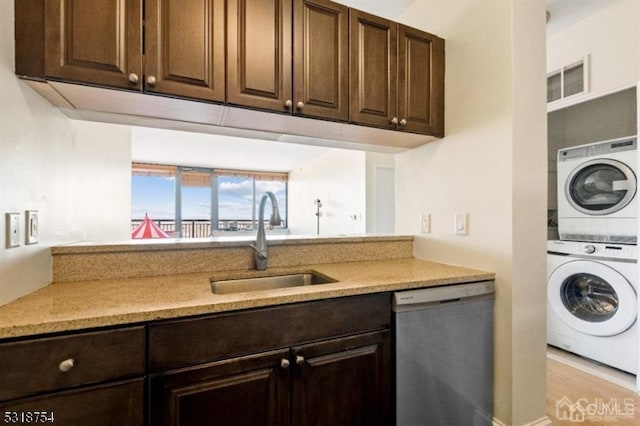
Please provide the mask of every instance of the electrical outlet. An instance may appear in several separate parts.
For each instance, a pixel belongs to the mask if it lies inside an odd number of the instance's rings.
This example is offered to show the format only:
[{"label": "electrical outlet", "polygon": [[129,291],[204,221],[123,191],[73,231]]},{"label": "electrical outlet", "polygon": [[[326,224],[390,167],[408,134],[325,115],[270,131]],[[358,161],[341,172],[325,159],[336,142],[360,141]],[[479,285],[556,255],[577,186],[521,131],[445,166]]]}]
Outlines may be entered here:
[{"label": "electrical outlet", "polygon": [[20,217],[19,213],[6,213],[6,247],[11,248],[20,246]]},{"label": "electrical outlet", "polygon": [[430,214],[424,212],[421,216],[421,233],[430,233]]},{"label": "electrical outlet", "polygon": [[25,243],[28,245],[33,244],[37,244],[39,239],[38,240],[39,228],[38,220],[39,218],[38,211],[32,210],[26,210],[26,239]]}]

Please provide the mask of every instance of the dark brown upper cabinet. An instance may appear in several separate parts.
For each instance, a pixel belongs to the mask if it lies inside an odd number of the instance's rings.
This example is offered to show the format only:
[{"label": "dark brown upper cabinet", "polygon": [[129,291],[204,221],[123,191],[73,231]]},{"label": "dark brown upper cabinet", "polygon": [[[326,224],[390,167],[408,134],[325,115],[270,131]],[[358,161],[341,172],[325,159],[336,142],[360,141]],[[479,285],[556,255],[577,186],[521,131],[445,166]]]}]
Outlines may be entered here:
[{"label": "dark brown upper cabinet", "polygon": [[[82,0],[15,0],[15,74],[31,80],[31,85],[55,105],[78,110],[107,112],[111,120],[121,117],[139,116],[232,127],[370,144],[410,148],[444,136],[444,41],[436,36],[327,0]],[[182,98],[281,113],[280,117],[261,115],[235,108],[215,113],[210,105],[181,103]],[[103,91],[92,86],[168,96],[138,98],[123,111],[124,93]],[[299,117],[318,118],[334,122],[321,124],[285,118],[287,114]],[[404,136],[392,138],[378,129],[404,131]],[[340,127],[347,123],[359,124],[370,128]],[[149,111],[163,111],[158,117]]]},{"label": "dark brown upper cabinet", "polygon": [[44,58],[43,70],[28,64],[38,59],[21,50],[16,56],[16,73],[25,75],[172,95],[183,97],[223,102],[225,98],[224,71],[224,8],[225,0],[146,0],[144,14],[142,0],[96,0],[89,2],[82,0],[26,0],[16,8],[18,39],[30,46],[38,46],[38,25],[33,26],[33,40],[24,41],[26,21],[34,22],[32,14],[39,15],[43,24]]},{"label": "dark brown upper cabinet", "polygon": [[347,121],[348,114],[348,7],[324,0],[228,0],[227,79],[227,101],[234,104],[270,110]]},{"label": "dark brown upper cabinet", "polygon": [[285,102],[291,99],[291,41],[291,0],[227,0],[227,102],[245,106],[278,111],[286,111]]},{"label": "dark brown upper cabinet", "polygon": [[351,120],[363,124],[381,127],[390,127],[394,118],[397,120],[396,110],[397,88],[397,24],[392,21],[352,9],[350,17],[351,40],[350,47],[350,116]]},{"label": "dark brown upper cabinet", "polygon": [[[55,0],[39,1],[27,0],[35,9],[40,8],[39,14],[44,17],[44,68],[42,76],[85,83],[123,88],[141,88],[141,83],[138,78],[142,73],[142,0],[97,0],[88,2],[84,0]],[[32,36],[38,37],[39,28],[34,25]],[[15,64],[18,72],[19,62]]]},{"label": "dark brown upper cabinet", "polygon": [[397,107],[398,125],[405,130],[417,133],[430,134],[442,137],[444,133],[444,40],[434,35],[402,25],[398,25],[398,78]]},{"label": "dark brown upper cabinet", "polygon": [[361,124],[443,136],[444,127],[443,107],[444,81],[444,41],[436,36],[351,8],[350,16],[350,120]]},{"label": "dark brown upper cabinet", "polygon": [[345,6],[326,0],[294,0],[294,72],[293,76],[294,94],[292,107],[297,114],[347,121],[349,117],[348,103],[349,99],[348,74],[349,70],[348,55],[348,17],[349,9]]},{"label": "dark brown upper cabinet", "polygon": [[145,33],[145,68],[144,91],[154,92],[198,99],[224,102],[225,98],[225,20],[225,0],[146,0]]}]

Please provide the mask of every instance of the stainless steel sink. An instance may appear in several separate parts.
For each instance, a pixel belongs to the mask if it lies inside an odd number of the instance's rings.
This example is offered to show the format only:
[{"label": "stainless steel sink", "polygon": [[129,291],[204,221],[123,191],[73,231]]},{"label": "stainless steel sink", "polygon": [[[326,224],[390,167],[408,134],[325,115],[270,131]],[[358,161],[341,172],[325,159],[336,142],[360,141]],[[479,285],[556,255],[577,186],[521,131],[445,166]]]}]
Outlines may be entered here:
[{"label": "stainless steel sink", "polygon": [[211,280],[211,289],[214,294],[227,294],[268,290],[330,283],[337,282],[337,280],[313,271],[308,272],[282,275],[247,278],[216,280]]}]

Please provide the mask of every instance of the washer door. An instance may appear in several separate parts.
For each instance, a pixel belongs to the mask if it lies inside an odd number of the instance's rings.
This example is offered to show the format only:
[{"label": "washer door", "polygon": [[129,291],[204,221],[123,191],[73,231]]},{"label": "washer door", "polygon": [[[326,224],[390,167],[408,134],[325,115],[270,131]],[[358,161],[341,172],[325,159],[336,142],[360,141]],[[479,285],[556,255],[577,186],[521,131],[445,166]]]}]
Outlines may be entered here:
[{"label": "washer door", "polygon": [[577,331],[594,336],[612,336],[623,332],[635,323],[637,312],[637,302],[635,290],[623,275],[614,269],[600,262],[584,260],[575,260],[563,264],[553,271],[548,281],[548,301],[555,314],[563,321]]},{"label": "washer door", "polygon": [[586,214],[599,216],[614,213],[625,207],[635,196],[637,184],[635,175],[631,168],[619,161],[607,159],[596,159],[584,163],[572,171],[566,180],[565,191],[566,199],[578,211]]}]

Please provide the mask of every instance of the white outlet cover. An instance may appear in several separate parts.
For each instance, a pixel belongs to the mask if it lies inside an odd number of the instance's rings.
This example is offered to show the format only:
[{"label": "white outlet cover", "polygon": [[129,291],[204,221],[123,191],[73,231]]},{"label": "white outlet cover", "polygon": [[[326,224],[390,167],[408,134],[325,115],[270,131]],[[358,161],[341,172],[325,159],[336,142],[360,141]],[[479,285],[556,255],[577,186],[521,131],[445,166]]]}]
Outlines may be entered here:
[{"label": "white outlet cover", "polygon": [[26,231],[25,233],[26,237],[25,242],[27,245],[34,244],[38,244],[39,225],[38,220],[38,211],[34,210],[26,210]]},{"label": "white outlet cover", "polygon": [[11,248],[20,246],[20,213],[6,213],[6,247]]}]

